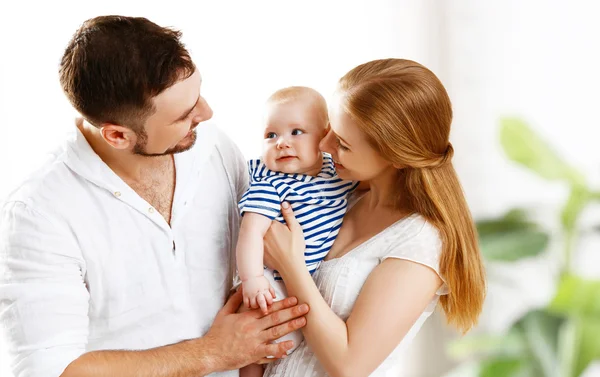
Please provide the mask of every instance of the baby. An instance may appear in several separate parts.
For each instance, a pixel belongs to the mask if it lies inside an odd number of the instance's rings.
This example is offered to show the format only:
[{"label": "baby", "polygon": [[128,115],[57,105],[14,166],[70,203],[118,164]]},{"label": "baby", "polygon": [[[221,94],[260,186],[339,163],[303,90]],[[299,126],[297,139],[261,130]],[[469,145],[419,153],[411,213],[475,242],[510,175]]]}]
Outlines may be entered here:
[{"label": "baby", "polygon": [[[305,87],[289,87],[277,91],[268,99],[262,158],[249,161],[250,187],[238,205],[243,217],[236,251],[238,272],[241,280],[245,307],[260,308],[265,314],[275,298],[279,301],[288,295],[278,272],[263,268],[263,238],[273,219],[285,223],[281,214],[281,202],[288,201],[303,229],[306,245],[305,256],[306,266],[312,274],[329,251],[339,231],[347,206],[348,195],[358,186],[357,182],[343,181],[336,174],[331,156],[322,154],[318,145],[328,131],[329,125],[327,107],[324,98],[315,90]],[[293,340],[296,348],[302,339],[302,332],[298,331],[278,340]]]}]

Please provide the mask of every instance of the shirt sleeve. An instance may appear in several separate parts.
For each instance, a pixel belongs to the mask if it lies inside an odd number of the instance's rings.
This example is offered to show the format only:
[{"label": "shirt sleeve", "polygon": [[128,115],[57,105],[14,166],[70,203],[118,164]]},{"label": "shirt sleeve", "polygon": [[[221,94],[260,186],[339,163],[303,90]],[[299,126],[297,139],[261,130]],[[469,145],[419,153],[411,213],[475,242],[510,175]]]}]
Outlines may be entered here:
[{"label": "shirt sleeve", "polygon": [[272,220],[278,217],[281,213],[281,199],[274,186],[268,182],[252,180],[249,188],[243,196],[239,204],[240,212],[242,216],[247,212],[257,213],[265,216]]},{"label": "shirt sleeve", "polygon": [[3,325],[9,353],[12,357],[11,366],[15,377],[59,377],[70,363],[85,352],[88,335],[88,311],[89,295],[84,282],[85,264],[73,238],[66,229],[60,229],[57,224],[20,202],[10,202],[5,205],[0,214],[0,321]]},{"label": "shirt sleeve", "polygon": [[233,146],[234,152],[235,167],[236,177],[237,200],[240,201],[243,195],[247,190],[249,186],[249,177],[247,169],[246,161],[243,155],[239,149],[236,145]]},{"label": "shirt sleeve", "polygon": [[443,285],[437,291],[437,295],[444,295],[449,293],[444,279],[440,272],[439,266],[442,249],[442,241],[438,229],[420,216],[410,220],[411,226],[396,233],[390,237],[386,251],[380,259],[382,261],[388,258],[393,258],[407,260],[424,265],[432,269],[443,280]]},{"label": "shirt sleeve", "polygon": [[226,156],[224,156],[224,161],[227,165],[228,174],[230,174],[236,193],[237,202],[239,202],[249,186],[249,178],[246,161],[242,153],[236,144],[227,136],[222,132],[217,130],[220,140],[220,145],[223,150],[225,150]]}]

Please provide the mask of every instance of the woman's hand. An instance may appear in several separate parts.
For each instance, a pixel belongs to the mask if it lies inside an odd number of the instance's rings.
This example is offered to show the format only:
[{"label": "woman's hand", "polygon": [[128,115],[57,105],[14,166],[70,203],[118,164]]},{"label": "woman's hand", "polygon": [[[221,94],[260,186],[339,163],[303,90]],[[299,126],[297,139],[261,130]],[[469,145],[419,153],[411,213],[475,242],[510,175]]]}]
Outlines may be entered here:
[{"label": "woman's hand", "polygon": [[286,222],[287,226],[275,221],[273,221],[264,238],[264,245],[265,251],[264,258],[265,264],[269,267],[280,271],[295,265],[296,264],[305,265],[304,255],[305,247],[305,242],[303,232],[301,227],[294,215],[289,203],[283,201],[282,206],[282,216]]}]

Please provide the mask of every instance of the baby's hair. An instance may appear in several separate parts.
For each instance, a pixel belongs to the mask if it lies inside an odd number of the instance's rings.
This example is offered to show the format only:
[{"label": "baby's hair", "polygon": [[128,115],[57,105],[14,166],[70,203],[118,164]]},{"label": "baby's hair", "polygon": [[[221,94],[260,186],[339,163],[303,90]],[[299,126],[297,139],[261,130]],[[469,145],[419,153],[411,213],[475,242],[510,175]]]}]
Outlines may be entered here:
[{"label": "baby's hair", "polygon": [[278,90],[269,97],[267,101],[267,105],[275,105],[295,101],[306,101],[310,108],[317,112],[322,120],[324,127],[327,127],[329,122],[327,104],[325,99],[319,92],[314,89],[302,86],[292,86],[284,88]]}]

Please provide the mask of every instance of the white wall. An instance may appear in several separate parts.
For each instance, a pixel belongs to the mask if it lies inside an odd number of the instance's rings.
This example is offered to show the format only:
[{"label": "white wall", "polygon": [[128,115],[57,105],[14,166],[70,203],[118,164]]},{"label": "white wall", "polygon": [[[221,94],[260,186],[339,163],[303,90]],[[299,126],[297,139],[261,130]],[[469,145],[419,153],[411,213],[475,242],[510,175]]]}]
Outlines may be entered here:
[{"label": "white wall", "polygon": [[39,2],[38,6],[15,2],[12,12],[0,12],[1,41],[3,48],[0,70],[1,93],[0,116],[3,135],[0,139],[0,163],[6,175],[0,184],[0,199],[34,167],[47,149],[61,140],[65,132],[71,129],[71,110],[60,89],[57,77],[58,62],[71,35],[85,19],[102,14],[116,14],[144,16],[162,25],[175,27],[183,31],[184,39],[204,78],[203,91],[216,112],[213,121],[219,124],[239,145],[244,153],[249,156],[259,153],[261,144],[260,116],[265,99],[275,90],[288,85],[305,85],[314,87],[327,96],[333,91],[337,79],[355,65],[376,58],[405,56],[428,63],[430,47],[421,41],[424,29],[428,27],[426,10],[427,4],[418,2],[403,4],[394,0],[306,2],[261,1],[174,1],[148,2],[143,6],[115,0],[98,2],[62,2]]},{"label": "white wall", "polygon": [[455,117],[452,139],[457,146],[456,163],[475,215],[496,214],[513,205],[538,206],[554,206],[566,194],[561,186],[542,181],[507,162],[498,143],[498,120],[500,116],[511,115],[521,116],[562,155],[580,169],[596,187],[600,190],[600,154],[597,149],[600,132],[600,121],[597,115],[600,81],[600,51],[597,46],[600,42],[600,4],[590,1],[576,1],[567,3],[560,1],[522,1],[482,2],[472,0],[468,1],[445,2],[446,32],[440,46],[445,55],[442,75],[446,80],[454,103]]}]

